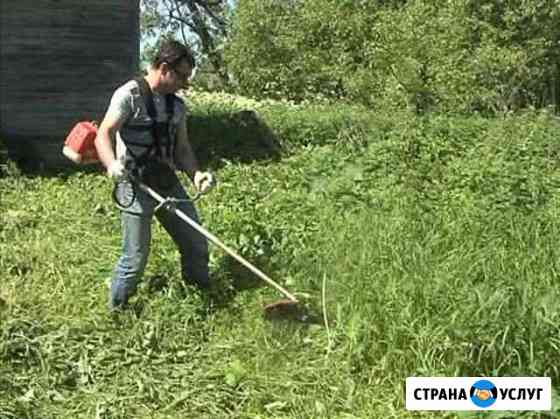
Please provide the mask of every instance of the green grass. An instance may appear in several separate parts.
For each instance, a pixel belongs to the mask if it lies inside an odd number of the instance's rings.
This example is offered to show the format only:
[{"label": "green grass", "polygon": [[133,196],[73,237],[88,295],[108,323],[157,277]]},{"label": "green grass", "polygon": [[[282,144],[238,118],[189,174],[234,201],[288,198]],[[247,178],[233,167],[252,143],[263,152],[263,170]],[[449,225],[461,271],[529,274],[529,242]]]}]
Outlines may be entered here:
[{"label": "green grass", "polygon": [[[558,268],[559,203],[550,184],[533,175],[524,190],[526,200],[515,199],[520,172],[492,179],[496,191],[489,194],[485,176],[479,179],[472,167],[478,158],[472,150],[492,145],[473,139],[467,151],[448,142],[427,141],[424,129],[442,129],[442,120],[432,127],[420,126],[413,137],[409,127],[385,139],[371,138],[368,146],[307,146],[277,162],[223,163],[218,171],[219,187],[198,205],[205,226],[302,298],[309,308],[315,323],[265,320],[261,307],[280,296],[219,251],[212,247],[213,299],[181,285],[177,251],[162,229],[155,223],[152,251],[144,282],[135,300],[135,309],[116,317],[107,314],[107,282],[120,251],[120,221],[110,199],[111,182],[99,172],[37,177],[21,174],[0,178],[0,317],[0,417],[17,418],[221,418],[350,418],[442,416],[407,412],[404,407],[404,383],[407,376],[551,376],[555,387],[554,414],[558,414],[560,323]],[[451,153],[437,172],[426,173],[439,149]],[[148,285],[154,277],[163,277],[167,284],[157,291]],[[511,161],[503,148],[497,147],[501,163]],[[544,164],[548,176],[557,176],[557,167]],[[468,130],[455,124],[447,135]],[[478,132],[496,132],[485,126],[472,129]],[[542,163],[544,157],[533,157],[533,163]]]}]

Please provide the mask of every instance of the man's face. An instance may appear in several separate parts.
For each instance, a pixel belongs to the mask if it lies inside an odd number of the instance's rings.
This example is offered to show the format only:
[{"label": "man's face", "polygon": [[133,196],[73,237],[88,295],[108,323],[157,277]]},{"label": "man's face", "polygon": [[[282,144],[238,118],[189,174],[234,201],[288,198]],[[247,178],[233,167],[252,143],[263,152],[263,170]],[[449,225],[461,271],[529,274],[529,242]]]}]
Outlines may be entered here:
[{"label": "man's face", "polygon": [[190,80],[193,70],[189,64],[186,59],[181,61],[173,66],[167,66],[167,71],[163,74],[165,81],[166,86],[170,93],[174,93],[179,90],[186,87]]}]

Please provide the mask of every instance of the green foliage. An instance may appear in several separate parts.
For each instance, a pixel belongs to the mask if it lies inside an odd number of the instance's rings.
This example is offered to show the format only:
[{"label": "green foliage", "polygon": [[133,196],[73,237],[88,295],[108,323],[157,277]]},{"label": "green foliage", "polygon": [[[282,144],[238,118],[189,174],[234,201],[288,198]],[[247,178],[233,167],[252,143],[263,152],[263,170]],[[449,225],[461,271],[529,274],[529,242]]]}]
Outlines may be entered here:
[{"label": "green foliage", "polygon": [[557,139],[558,123],[545,114],[528,114],[514,118],[491,120],[479,118],[462,118],[438,117],[420,120],[411,127],[406,125],[395,137],[391,136],[387,141],[373,145],[384,160],[375,163],[389,168],[393,175],[397,172],[399,176],[395,181],[413,189],[420,205],[432,210],[448,206],[450,202],[461,202],[466,205],[475,204],[488,210],[516,210],[531,211],[546,205],[554,196],[559,184],[557,158],[559,151]]},{"label": "green foliage", "polygon": [[322,104],[298,104],[288,101],[260,101],[222,93],[191,92],[186,99],[191,105],[192,113],[190,131],[191,140],[200,155],[205,156],[212,152],[216,158],[229,156],[235,160],[250,160],[258,155],[258,148],[264,154],[270,150],[271,142],[277,143],[281,151],[288,154],[299,149],[303,146],[334,144],[351,147],[359,147],[364,141],[366,132],[375,133],[381,136],[394,125],[396,118],[387,114],[373,114],[363,107],[355,105],[341,105],[334,107]]},{"label": "green foliage", "polygon": [[560,7],[553,1],[534,0],[522,2],[507,2],[456,0],[441,2],[418,0],[405,2],[316,0],[279,2],[271,0],[259,1],[247,0],[239,3],[226,56],[228,67],[233,74],[241,93],[259,97],[287,98],[297,100],[312,98],[345,99],[381,109],[389,107],[411,109],[419,113],[434,111],[501,113],[531,106],[540,107],[559,102],[558,59],[560,55],[560,32],[556,23],[560,17]]},{"label": "green foliage", "polygon": [[[287,73],[291,60],[289,56],[292,52],[282,45],[282,36],[279,32],[283,30],[285,24],[290,21],[290,2],[284,2],[249,0],[238,3],[231,35],[235,40],[226,51],[226,61],[228,61],[228,68],[234,73],[236,81],[243,91],[253,95],[270,92],[272,97],[279,97],[285,90],[280,91],[279,85],[285,86]],[[228,55],[234,57],[228,60]]]},{"label": "green foliage", "polygon": [[[355,32],[352,24],[362,25],[365,29],[367,22],[361,22],[357,17],[353,17],[352,5],[330,0],[322,1],[315,0],[303,2],[293,1],[279,2],[271,0],[261,1],[248,0],[239,3],[235,16],[232,39],[226,50],[226,58],[228,65],[240,87],[241,91],[251,95],[300,100],[304,98],[321,96],[336,97],[343,95],[341,81],[345,69],[338,64],[357,57],[348,57],[336,47],[343,45],[346,38],[363,38],[359,32]],[[372,8],[365,2],[360,2],[365,8],[360,16],[365,16]],[[349,53],[354,56],[358,51]],[[353,20],[348,22],[347,17]]]},{"label": "green foliage", "polygon": [[141,60],[144,65],[150,62],[157,50],[159,40],[166,38],[180,38],[182,42],[190,46],[198,56],[199,69],[203,71],[198,73],[198,81],[210,87],[218,86],[222,88],[227,88],[229,84],[229,78],[223,62],[222,51],[223,41],[226,35],[226,23],[229,14],[230,4],[224,0],[213,1],[201,0],[168,0],[164,1],[156,0],[141,0],[140,30],[143,43],[141,54]]}]

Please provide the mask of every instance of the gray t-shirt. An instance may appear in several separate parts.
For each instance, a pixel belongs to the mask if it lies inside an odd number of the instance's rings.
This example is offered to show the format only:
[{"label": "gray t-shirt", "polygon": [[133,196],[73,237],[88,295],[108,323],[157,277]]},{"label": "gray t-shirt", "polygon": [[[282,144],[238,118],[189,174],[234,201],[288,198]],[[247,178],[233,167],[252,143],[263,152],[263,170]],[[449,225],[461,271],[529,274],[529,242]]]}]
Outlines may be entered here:
[{"label": "gray t-shirt", "polygon": [[[112,97],[107,111],[107,115],[111,115],[124,123],[131,121],[136,125],[146,124],[147,126],[151,124],[151,120],[149,116],[137,82],[134,80],[130,80],[115,91]],[[187,108],[182,100],[176,100],[173,115],[172,123],[177,127],[181,124],[185,124],[188,112]],[[167,122],[166,103],[165,96],[153,92],[153,98],[157,114],[157,122]],[[126,152],[126,147],[122,139],[120,132],[117,132],[116,141],[116,158],[123,160]],[[148,130],[144,131],[136,131],[133,135],[144,136],[151,136],[151,132]],[[174,161],[169,161],[169,165],[173,165]]]}]

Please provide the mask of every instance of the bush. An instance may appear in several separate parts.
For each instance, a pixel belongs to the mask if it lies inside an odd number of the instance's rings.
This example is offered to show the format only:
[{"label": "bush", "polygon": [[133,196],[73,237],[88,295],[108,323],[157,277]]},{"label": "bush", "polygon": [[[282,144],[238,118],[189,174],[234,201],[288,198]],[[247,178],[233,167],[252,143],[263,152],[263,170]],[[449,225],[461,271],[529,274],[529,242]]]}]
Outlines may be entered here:
[{"label": "bush", "polygon": [[270,157],[278,157],[280,153],[289,153],[301,147],[333,144],[353,148],[363,146],[369,137],[383,136],[399,120],[393,115],[372,113],[363,107],[354,105],[340,105],[335,107],[321,104],[297,104],[287,101],[257,101],[242,97],[220,93],[211,93],[193,92],[186,100],[192,104],[192,113],[190,121],[190,137],[196,152],[205,160],[218,161],[224,158],[228,160],[247,161]]},{"label": "bush", "polygon": [[455,0],[447,2],[420,1],[364,1],[310,0],[303,2],[264,0],[247,0],[238,4],[230,41],[226,49],[226,59],[241,94],[258,97],[287,98],[297,101],[320,98],[336,101],[343,99],[381,109],[387,106],[412,109],[418,113],[432,111],[502,113],[512,109],[542,106],[559,103],[557,62],[560,55],[558,20],[560,9],[540,0],[498,5],[492,1]]},{"label": "bush", "polygon": [[274,101],[265,103],[228,95],[193,94],[192,139],[198,154],[205,160],[217,164],[223,160],[246,162],[289,155],[305,147],[332,146],[352,154],[354,163],[366,172],[375,175],[367,186],[377,191],[382,177],[382,184],[399,185],[412,192],[422,206],[433,209],[455,202],[496,209],[535,210],[553,199],[560,180],[557,169],[560,146],[556,140],[559,124],[545,112],[529,112],[500,119],[489,119],[478,116],[471,117],[436,115],[418,118],[407,114],[375,113],[358,106],[344,105],[335,107]]},{"label": "bush", "polygon": [[560,145],[556,142],[558,126],[547,114],[529,114],[493,120],[478,118],[458,118],[440,117],[421,121],[417,130],[408,135],[401,150],[400,156],[404,165],[405,180],[418,194],[418,199],[426,206],[432,204],[436,206],[452,202],[463,203],[474,202],[488,209],[534,210],[542,207],[553,198],[560,183],[558,160]]}]

